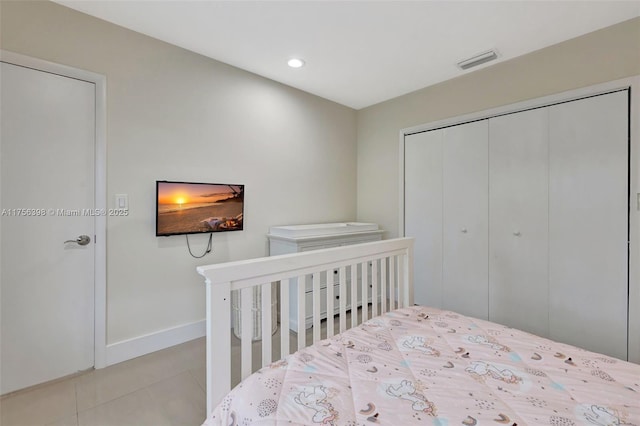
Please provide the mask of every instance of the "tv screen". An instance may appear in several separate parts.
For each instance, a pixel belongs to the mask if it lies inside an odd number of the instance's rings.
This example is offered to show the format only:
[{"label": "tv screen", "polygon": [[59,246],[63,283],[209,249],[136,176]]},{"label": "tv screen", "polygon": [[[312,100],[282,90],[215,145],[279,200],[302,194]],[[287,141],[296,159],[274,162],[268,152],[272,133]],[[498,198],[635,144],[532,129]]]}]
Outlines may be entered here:
[{"label": "tv screen", "polygon": [[244,185],[161,181],[156,181],[156,236],[163,236],[243,230]]}]

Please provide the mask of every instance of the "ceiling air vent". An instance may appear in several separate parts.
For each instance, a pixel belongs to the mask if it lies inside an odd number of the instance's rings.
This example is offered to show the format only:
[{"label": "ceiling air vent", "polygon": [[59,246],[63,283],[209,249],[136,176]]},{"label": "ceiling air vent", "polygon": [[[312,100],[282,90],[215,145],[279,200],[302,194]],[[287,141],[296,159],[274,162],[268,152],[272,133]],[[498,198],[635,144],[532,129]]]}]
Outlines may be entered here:
[{"label": "ceiling air vent", "polygon": [[457,63],[458,67],[464,70],[471,68],[490,61],[497,59],[498,56],[496,50],[491,50],[484,52],[467,59],[461,61]]}]

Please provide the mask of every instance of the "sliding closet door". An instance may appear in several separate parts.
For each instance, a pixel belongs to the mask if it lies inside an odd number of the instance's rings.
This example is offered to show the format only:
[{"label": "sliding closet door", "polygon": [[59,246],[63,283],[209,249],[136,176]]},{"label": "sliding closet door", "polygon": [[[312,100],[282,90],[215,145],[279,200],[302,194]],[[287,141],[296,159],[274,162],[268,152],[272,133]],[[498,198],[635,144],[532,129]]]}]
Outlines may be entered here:
[{"label": "sliding closet door", "polygon": [[488,120],[483,120],[444,129],[443,154],[443,254],[442,281],[443,307],[470,316],[488,320]]},{"label": "sliding closet door", "polygon": [[627,359],[627,299],[628,285],[627,276],[628,254],[627,244],[628,204],[628,91],[623,91],[553,106],[550,110],[550,224],[550,319],[551,338],[623,359]]},{"label": "sliding closet door", "polygon": [[537,109],[489,119],[490,146],[489,187],[490,221],[489,262],[489,320],[544,336],[548,335],[548,132],[547,109]]},{"label": "sliding closet door", "polygon": [[405,235],[409,237],[415,237],[414,256],[414,297],[415,303],[437,307],[441,307],[442,299],[442,147],[443,130],[437,130],[405,136]]}]

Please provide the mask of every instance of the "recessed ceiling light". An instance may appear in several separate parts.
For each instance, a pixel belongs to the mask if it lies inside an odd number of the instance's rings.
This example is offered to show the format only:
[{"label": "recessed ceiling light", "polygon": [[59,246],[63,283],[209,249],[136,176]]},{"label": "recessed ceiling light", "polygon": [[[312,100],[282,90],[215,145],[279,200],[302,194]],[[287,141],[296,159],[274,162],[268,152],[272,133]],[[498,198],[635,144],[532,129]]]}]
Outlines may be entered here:
[{"label": "recessed ceiling light", "polygon": [[293,68],[300,68],[304,66],[305,64],[305,62],[301,59],[297,58],[293,58],[288,61],[288,65]]}]

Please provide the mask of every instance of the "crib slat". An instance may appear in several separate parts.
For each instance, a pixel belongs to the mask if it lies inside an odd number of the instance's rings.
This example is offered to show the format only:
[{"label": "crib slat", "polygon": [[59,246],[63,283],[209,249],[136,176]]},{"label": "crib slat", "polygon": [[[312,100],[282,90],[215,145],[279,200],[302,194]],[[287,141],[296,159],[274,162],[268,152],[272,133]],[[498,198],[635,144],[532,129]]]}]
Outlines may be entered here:
[{"label": "crib slat", "polygon": [[253,326],[252,310],[253,302],[253,287],[242,288],[240,296],[241,306],[241,378],[244,379],[250,375],[252,371],[252,348]]},{"label": "crib slat", "polygon": [[357,285],[357,270],[358,264],[353,264],[350,266],[351,270],[351,315],[351,328],[358,326],[358,312],[357,308],[358,304]]},{"label": "crib slat", "polygon": [[346,268],[342,266],[339,270],[339,327],[342,334],[346,329],[346,309],[347,295],[346,286],[347,288],[346,279]]},{"label": "crib slat", "polygon": [[361,315],[361,322],[363,323],[368,320],[368,290],[369,286],[367,262],[363,262],[360,264],[361,278],[361,298],[362,302]]},{"label": "crib slat", "polygon": [[395,302],[395,285],[397,281],[396,278],[395,268],[396,256],[391,256],[389,259],[389,288],[390,310],[396,309]]},{"label": "crib slat", "polygon": [[313,289],[312,293],[313,305],[313,344],[322,339],[321,338],[321,322],[320,318],[321,314],[320,309],[321,308],[320,301],[320,272],[315,272],[312,277]]},{"label": "crib slat", "polygon": [[[226,282],[213,286],[207,281],[206,287],[207,307],[208,316],[206,320],[207,336],[216,336],[216,342],[208,338],[206,351],[207,367],[206,387],[207,391],[207,413],[214,409],[213,402],[222,400],[225,395],[230,391],[231,381],[231,353],[230,349],[231,327],[219,326],[223,324],[229,325],[229,319],[231,314],[230,293],[230,283]],[[224,343],[218,345],[218,341]]]},{"label": "crib slat", "polygon": [[262,316],[261,320],[262,328],[261,332],[262,340],[262,366],[264,366],[271,363],[272,359],[272,341],[271,337],[272,333],[272,308],[271,301],[272,297],[271,292],[272,288],[271,283],[262,284],[261,302],[262,300],[261,306]]},{"label": "crib slat", "polygon": [[297,278],[298,291],[297,292],[298,297],[297,300],[298,310],[297,345],[298,351],[306,346],[306,318],[305,305],[306,283],[306,276],[302,275]]},{"label": "crib slat", "polygon": [[333,319],[334,315],[334,278],[333,280],[334,272],[332,268],[326,271],[327,276],[326,281],[326,291],[327,303],[327,338],[334,336],[334,323]]},{"label": "crib slat", "polygon": [[408,256],[404,255],[399,257],[398,258],[398,308],[406,308],[411,303],[409,289],[405,285],[405,280],[407,277],[405,274],[405,268],[408,266],[404,263],[408,260]]},{"label": "crib slat", "polygon": [[290,353],[289,315],[290,310],[289,301],[289,297],[290,279],[280,281],[280,314],[281,336],[281,353],[280,357],[283,358]]},{"label": "crib slat", "polygon": [[372,282],[372,317],[378,316],[378,260],[372,260],[372,274],[371,278]]},{"label": "crib slat", "polygon": [[380,260],[381,270],[380,278],[381,286],[381,313],[387,312],[387,290],[386,292],[387,286],[387,258],[383,258]]}]

